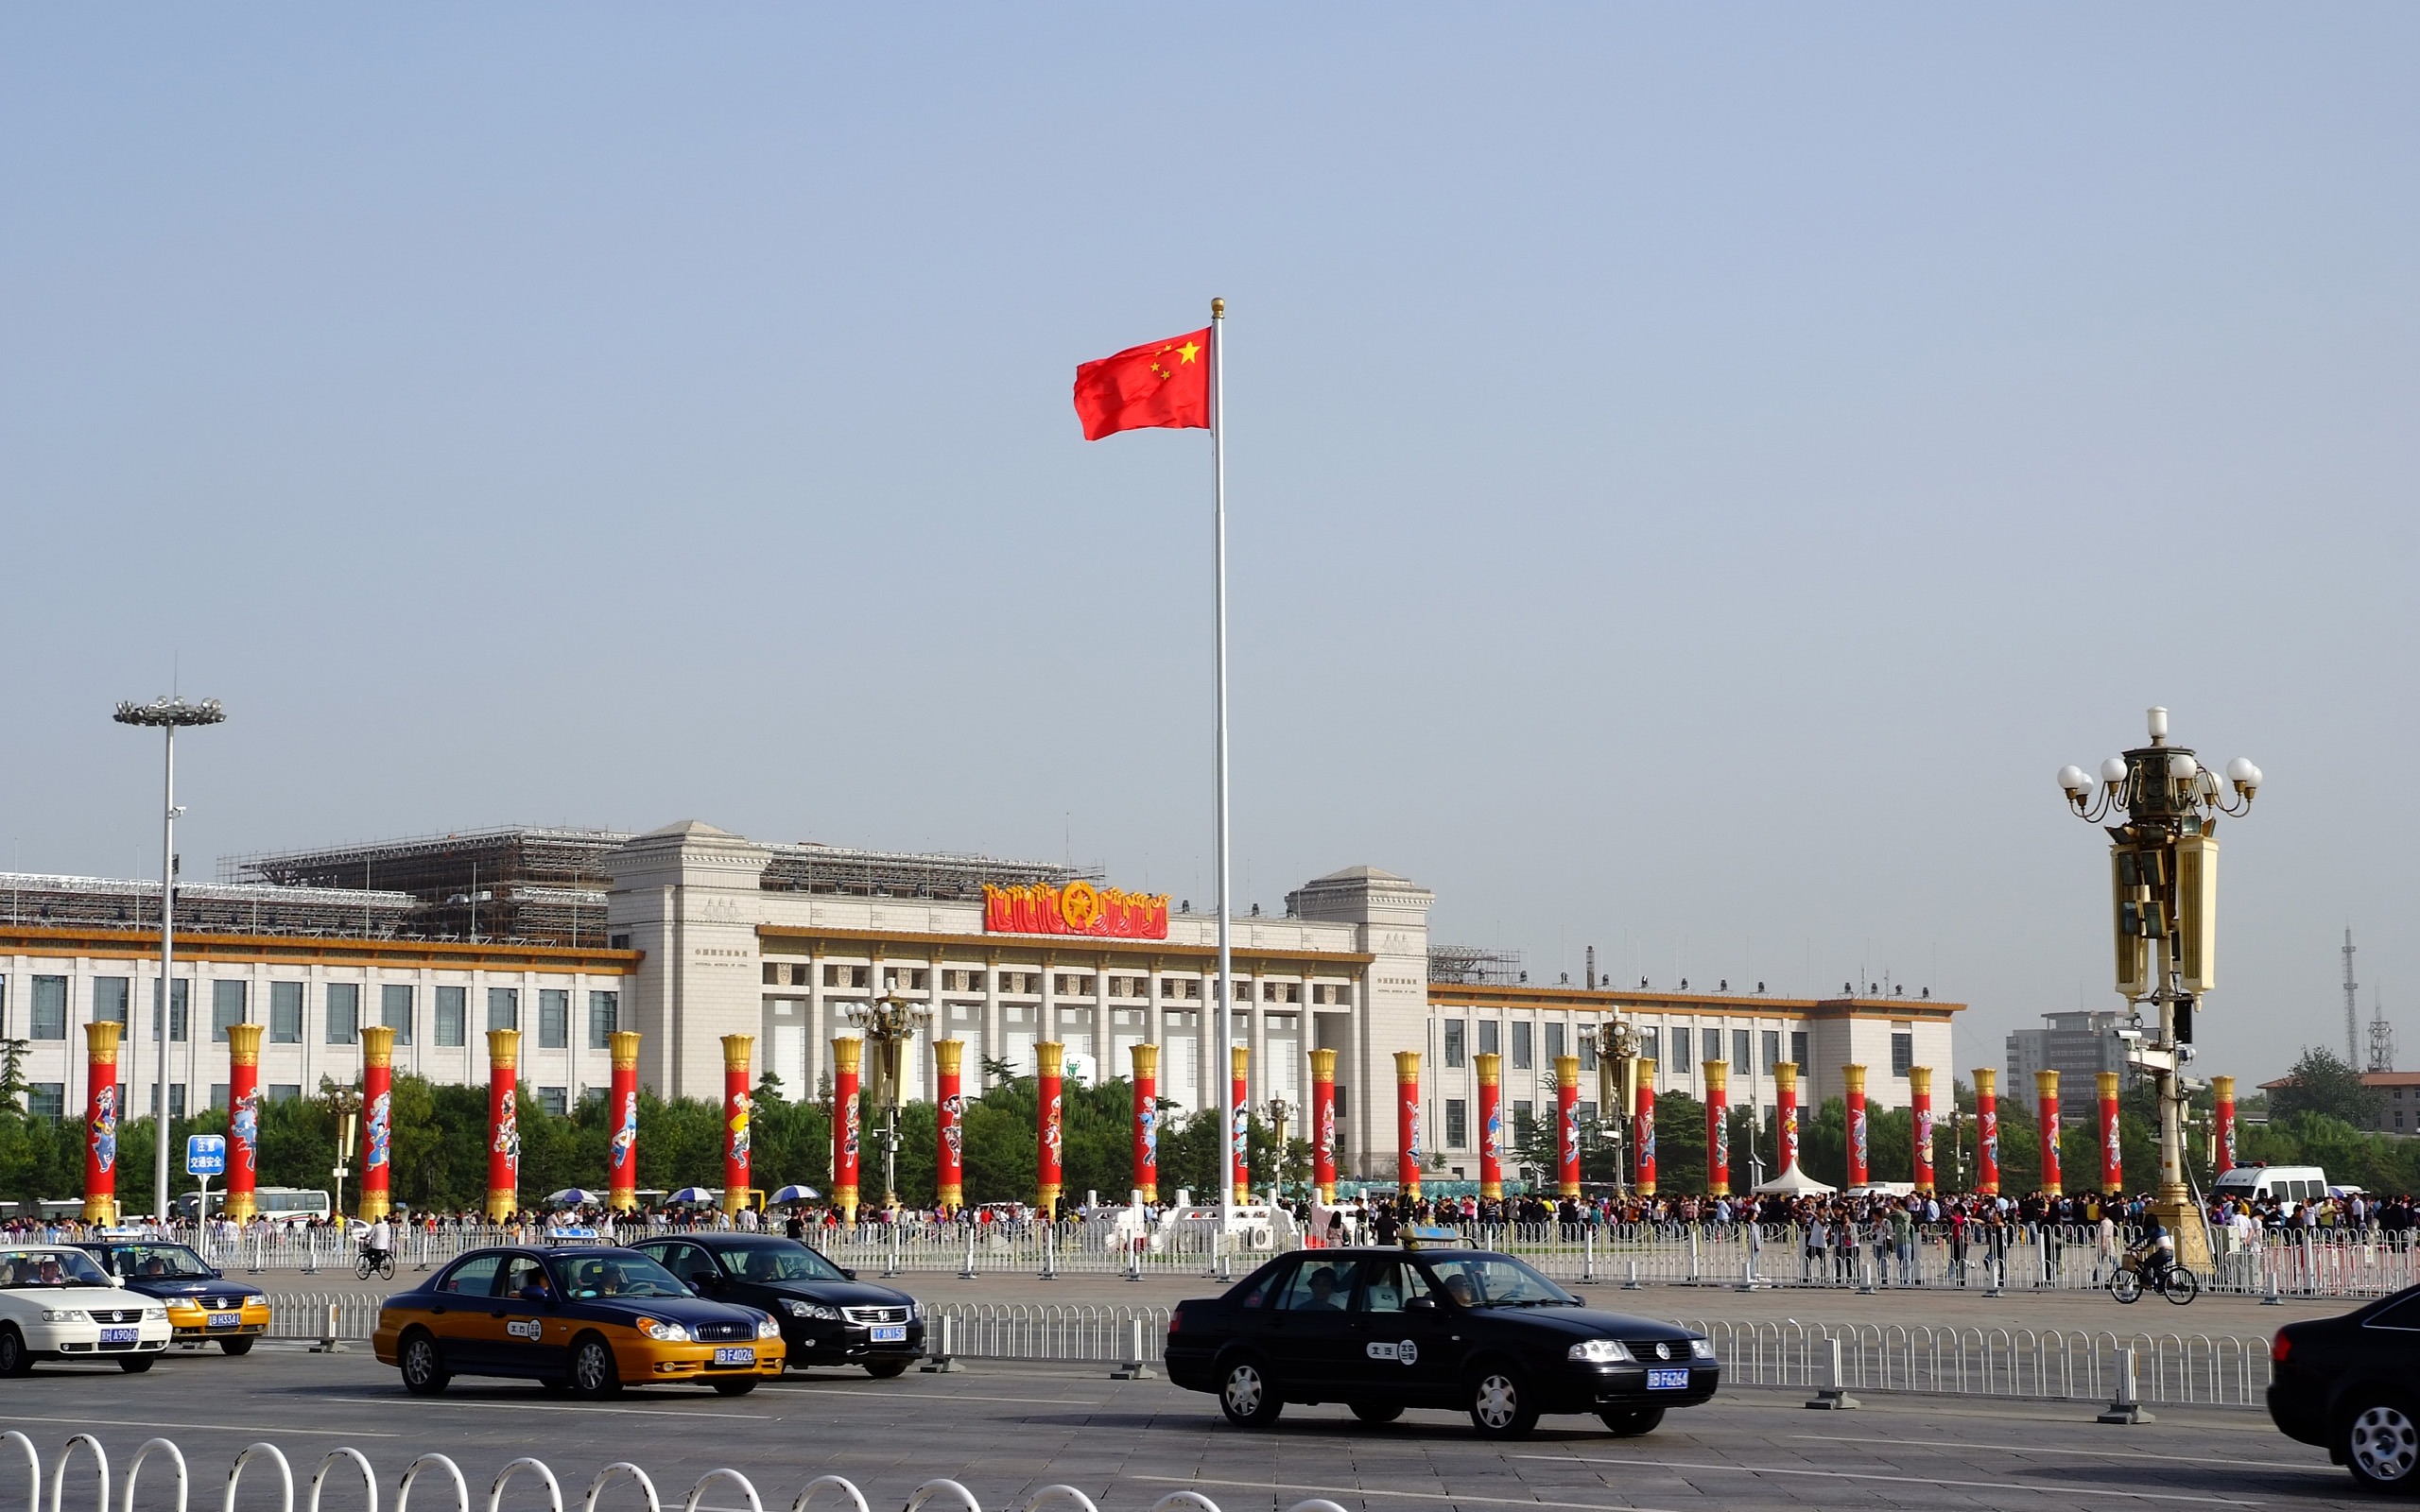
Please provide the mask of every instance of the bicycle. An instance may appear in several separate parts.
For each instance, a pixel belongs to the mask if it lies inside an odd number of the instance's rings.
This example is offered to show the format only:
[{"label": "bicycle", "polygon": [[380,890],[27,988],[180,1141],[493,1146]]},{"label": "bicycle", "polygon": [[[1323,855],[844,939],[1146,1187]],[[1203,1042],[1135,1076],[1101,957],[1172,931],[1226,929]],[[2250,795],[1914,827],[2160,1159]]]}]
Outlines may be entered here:
[{"label": "bicycle", "polygon": [[2174,1305],[2188,1305],[2200,1293],[2200,1282],[2192,1271],[2179,1264],[2172,1264],[2146,1279],[2139,1257],[2130,1254],[2124,1257],[2107,1283],[2108,1289],[2120,1304],[2130,1304],[2137,1300],[2147,1287],[2156,1290]]},{"label": "bicycle", "polygon": [[376,1251],[363,1250],[357,1257],[355,1271],[357,1279],[367,1280],[374,1275],[384,1280],[392,1280],[397,1274],[392,1251]]}]

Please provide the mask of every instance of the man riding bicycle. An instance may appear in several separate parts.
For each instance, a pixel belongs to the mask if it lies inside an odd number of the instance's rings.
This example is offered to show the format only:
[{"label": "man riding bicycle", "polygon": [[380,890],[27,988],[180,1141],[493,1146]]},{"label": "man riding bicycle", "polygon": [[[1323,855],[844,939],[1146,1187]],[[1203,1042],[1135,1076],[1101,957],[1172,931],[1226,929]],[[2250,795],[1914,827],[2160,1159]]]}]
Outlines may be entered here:
[{"label": "man riding bicycle", "polygon": [[2157,1287],[2176,1266],[2175,1239],[2154,1214],[2146,1213],[2147,1226],[2142,1244],[2130,1253],[2145,1285]]},{"label": "man riding bicycle", "polygon": [[370,1271],[376,1271],[392,1258],[394,1240],[392,1225],[386,1216],[382,1215],[370,1226],[361,1242],[360,1256]]}]

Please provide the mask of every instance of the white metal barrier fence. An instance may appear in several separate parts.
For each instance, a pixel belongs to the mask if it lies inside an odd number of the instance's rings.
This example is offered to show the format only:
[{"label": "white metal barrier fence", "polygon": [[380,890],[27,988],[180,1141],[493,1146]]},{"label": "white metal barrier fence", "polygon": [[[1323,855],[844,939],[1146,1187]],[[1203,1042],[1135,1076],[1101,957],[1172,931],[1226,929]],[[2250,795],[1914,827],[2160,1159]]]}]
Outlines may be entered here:
[{"label": "white metal barrier fence", "polygon": [[[2108,1401],[2118,1384],[2126,1349],[2134,1350],[2142,1402],[2258,1407],[2270,1380],[2270,1340],[2238,1336],[1938,1326],[1680,1320],[1714,1341],[1727,1384],[1821,1387],[1839,1385],[1854,1390]],[[1842,1380],[1829,1380],[1829,1340],[1841,1343]]]}]

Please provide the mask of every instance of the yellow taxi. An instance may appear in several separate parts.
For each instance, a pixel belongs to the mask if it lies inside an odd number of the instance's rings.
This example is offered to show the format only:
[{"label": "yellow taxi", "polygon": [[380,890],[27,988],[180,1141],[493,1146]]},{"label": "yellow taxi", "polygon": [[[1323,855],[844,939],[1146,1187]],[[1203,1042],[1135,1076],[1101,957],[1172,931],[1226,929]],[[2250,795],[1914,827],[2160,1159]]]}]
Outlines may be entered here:
[{"label": "yellow taxi", "polygon": [[420,1396],[440,1394],[456,1374],[533,1379],[548,1391],[593,1399],[610,1397],[628,1385],[700,1383],[724,1395],[742,1395],[783,1373],[786,1356],[780,1325],[769,1314],[753,1308],[702,1298],[647,1255],[609,1246],[553,1248],[492,1247],[464,1254],[420,1285],[387,1297],[372,1339],[377,1360],[399,1368],[406,1389]]},{"label": "yellow taxi", "polygon": [[227,1279],[222,1272],[185,1245],[169,1242],[105,1236],[79,1246],[109,1275],[122,1281],[128,1290],[157,1299],[165,1306],[174,1342],[186,1345],[216,1343],[227,1355],[245,1355],[271,1325],[269,1299],[259,1287]]}]

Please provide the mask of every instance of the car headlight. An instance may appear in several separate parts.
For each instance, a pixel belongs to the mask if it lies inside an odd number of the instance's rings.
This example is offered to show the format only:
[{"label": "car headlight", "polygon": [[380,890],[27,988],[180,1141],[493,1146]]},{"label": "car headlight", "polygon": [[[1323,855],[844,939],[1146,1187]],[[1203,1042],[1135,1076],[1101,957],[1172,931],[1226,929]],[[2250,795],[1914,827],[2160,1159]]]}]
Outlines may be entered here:
[{"label": "car headlight", "polygon": [[781,1332],[779,1324],[769,1316],[763,1316],[757,1321],[756,1335],[759,1339],[779,1338]]},{"label": "car headlight", "polygon": [[43,1309],[41,1314],[43,1321],[56,1323],[80,1322],[86,1320],[86,1314],[83,1311],[73,1309]]},{"label": "car headlight", "polygon": [[797,1317],[827,1321],[838,1321],[841,1314],[837,1308],[818,1303],[796,1299],[787,1299],[785,1304],[791,1314]]},{"label": "car headlight", "polygon": [[1591,1339],[1573,1344],[1567,1351],[1567,1358],[1573,1361],[1594,1364],[1625,1363],[1632,1362],[1634,1357],[1625,1345],[1618,1340],[1607,1339]]},{"label": "car headlight", "polygon": [[1710,1360],[1715,1358],[1715,1349],[1710,1338],[1695,1338],[1690,1341],[1692,1358]]},{"label": "car headlight", "polygon": [[143,1316],[146,1321],[165,1321],[168,1316],[168,1311],[165,1306],[146,1308]]},{"label": "car headlight", "polygon": [[659,1342],[690,1342],[691,1332],[683,1325],[677,1322],[642,1318],[637,1321],[640,1331],[648,1337]]}]

